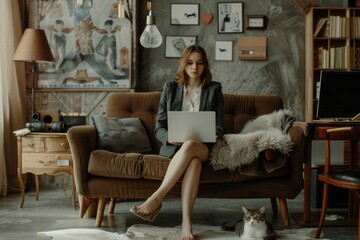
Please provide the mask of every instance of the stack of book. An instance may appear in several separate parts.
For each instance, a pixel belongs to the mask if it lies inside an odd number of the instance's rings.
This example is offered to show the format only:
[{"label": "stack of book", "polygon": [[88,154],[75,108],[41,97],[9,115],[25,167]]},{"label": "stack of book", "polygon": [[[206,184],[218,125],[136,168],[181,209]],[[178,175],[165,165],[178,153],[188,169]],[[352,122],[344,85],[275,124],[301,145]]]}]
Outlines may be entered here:
[{"label": "stack of book", "polygon": [[318,66],[316,67],[323,69],[344,69],[348,68],[348,54],[347,47],[345,46],[342,46],[338,47],[332,47],[329,49],[322,47],[317,48],[318,54]]},{"label": "stack of book", "polygon": [[317,23],[314,33],[314,37],[339,38],[345,38],[346,36],[346,31],[347,27],[346,21],[346,17],[336,16],[330,16],[327,18],[320,18],[318,22]]}]

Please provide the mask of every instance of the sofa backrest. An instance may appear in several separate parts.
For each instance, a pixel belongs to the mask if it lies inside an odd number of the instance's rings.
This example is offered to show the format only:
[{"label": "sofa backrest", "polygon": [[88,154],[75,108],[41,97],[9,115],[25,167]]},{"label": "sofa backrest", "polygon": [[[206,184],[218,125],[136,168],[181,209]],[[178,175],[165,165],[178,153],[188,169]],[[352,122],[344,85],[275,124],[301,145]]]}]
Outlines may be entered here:
[{"label": "sofa backrest", "polygon": [[[147,132],[148,137],[151,143],[154,153],[158,153],[161,145],[156,139],[154,135],[155,126],[161,92],[121,92],[117,93],[113,93],[109,96],[105,114],[109,117],[126,118],[133,117],[140,118]],[[248,121],[257,117],[283,108],[283,101],[279,96],[273,95],[243,95],[224,93],[224,125],[226,133],[238,133]]]}]

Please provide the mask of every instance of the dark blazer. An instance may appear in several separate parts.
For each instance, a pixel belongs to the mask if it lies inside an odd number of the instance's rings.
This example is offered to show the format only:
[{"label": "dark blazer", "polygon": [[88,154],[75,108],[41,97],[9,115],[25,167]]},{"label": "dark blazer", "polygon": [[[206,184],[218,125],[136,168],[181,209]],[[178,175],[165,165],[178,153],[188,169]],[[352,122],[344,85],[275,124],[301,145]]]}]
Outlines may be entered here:
[{"label": "dark blazer", "polygon": [[[183,96],[183,87],[178,85],[176,81],[175,81],[165,83],[162,93],[158,112],[155,131],[155,135],[162,144],[160,151],[160,155],[171,157],[175,154],[178,146],[173,145],[168,143],[168,139],[167,114],[168,111],[181,111]],[[210,83],[202,87],[199,111],[216,111],[216,125],[217,135],[220,137],[224,134],[224,122],[223,118],[224,114],[224,101],[222,91],[222,87],[219,82],[211,81]]]}]

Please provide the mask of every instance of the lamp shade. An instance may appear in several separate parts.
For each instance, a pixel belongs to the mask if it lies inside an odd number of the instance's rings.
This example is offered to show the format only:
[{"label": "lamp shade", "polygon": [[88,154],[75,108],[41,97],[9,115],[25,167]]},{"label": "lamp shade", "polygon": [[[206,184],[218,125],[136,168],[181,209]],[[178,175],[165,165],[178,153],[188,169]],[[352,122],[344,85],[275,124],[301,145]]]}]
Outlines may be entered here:
[{"label": "lamp shade", "polygon": [[21,61],[26,62],[43,61],[54,62],[54,58],[53,56],[46,36],[44,30],[38,29],[33,29],[29,28],[25,30],[25,31],[20,41],[13,57],[13,61]]}]

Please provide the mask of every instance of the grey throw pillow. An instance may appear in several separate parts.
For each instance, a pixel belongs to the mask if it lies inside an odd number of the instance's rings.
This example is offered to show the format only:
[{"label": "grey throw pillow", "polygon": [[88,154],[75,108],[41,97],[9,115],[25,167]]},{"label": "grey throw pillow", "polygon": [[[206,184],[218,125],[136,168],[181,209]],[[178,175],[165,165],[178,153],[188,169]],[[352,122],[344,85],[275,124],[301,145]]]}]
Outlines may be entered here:
[{"label": "grey throw pillow", "polygon": [[136,118],[109,118],[103,115],[93,115],[92,120],[95,126],[98,133],[98,148],[101,149],[119,153],[125,153],[129,152],[138,153],[152,153],[151,145],[148,138],[144,127],[140,119]]}]

